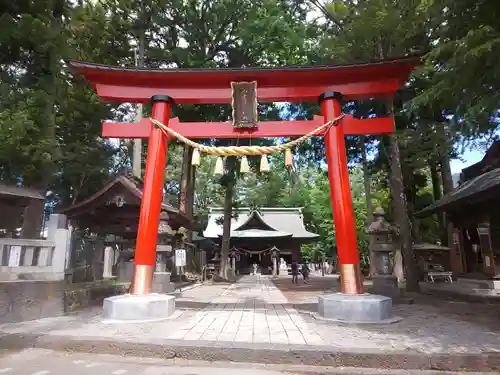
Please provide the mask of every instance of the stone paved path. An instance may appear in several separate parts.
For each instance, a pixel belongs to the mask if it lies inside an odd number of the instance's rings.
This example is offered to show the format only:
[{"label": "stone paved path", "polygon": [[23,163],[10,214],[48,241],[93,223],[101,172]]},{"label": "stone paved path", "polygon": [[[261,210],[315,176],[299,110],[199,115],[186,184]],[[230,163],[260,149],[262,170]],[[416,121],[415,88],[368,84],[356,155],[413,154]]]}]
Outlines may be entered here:
[{"label": "stone paved path", "polygon": [[218,296],[212,300],[212,304],[189,319],[168,337],[172,339],[222,341],[233,342],[300,344],[320,345],[324,344],[323,340],[295,309],[283,305],[288,304],[288,300],[267,276],[244,276],[236,283],[231,285]]}]

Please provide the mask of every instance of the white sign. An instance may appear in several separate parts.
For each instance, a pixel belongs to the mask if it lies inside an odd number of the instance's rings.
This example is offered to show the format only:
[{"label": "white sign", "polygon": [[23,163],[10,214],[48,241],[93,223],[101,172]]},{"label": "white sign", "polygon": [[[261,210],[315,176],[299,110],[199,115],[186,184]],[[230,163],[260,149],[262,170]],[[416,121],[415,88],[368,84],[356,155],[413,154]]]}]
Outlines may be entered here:
[{"label": "white sign", "polygon": [[178,267],[182,267],[186,266],[186,250],[184,249],[176,249],[175,252],[175,266]]},{"label": "white sign", "polygon": [[10,249],[10,253],[8,265],[10,267],[18,267],[20,266],[21,254],[22,247],[20,246],[11,246]]}]

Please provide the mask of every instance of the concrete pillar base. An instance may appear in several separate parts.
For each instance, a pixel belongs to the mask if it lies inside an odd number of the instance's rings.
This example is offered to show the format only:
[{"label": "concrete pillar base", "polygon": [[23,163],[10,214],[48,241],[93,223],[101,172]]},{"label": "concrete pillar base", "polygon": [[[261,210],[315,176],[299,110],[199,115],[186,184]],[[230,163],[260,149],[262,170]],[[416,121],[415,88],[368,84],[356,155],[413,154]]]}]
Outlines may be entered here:
[{"label": "concrete pillar base", "polygon": [[319,301],[318,306],[318,317],[321,319],[354,324],[384,324],[393,323],[401,320],[403,318],[394,317],[392,313],[392,299],[384,296],[368,294],[358,295],[338,293],[318,297]]},{"label": "concrete pillar base", "polygon": [[175,297],[170,295],[158,294],[154,294],[144,295],[133,295],[129,294],[110,297],[104,300],[103,311],[103,317],[107,323],[128,323],[151,322],[166,319],[175,312]]}]

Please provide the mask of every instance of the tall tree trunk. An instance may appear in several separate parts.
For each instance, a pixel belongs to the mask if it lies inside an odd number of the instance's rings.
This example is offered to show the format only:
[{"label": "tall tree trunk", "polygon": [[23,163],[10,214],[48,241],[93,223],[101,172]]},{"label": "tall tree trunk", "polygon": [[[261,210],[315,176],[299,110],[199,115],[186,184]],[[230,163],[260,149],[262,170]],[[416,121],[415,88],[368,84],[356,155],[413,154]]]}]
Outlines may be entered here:
[{"label": "tall tree trunk", "polygon": [[[59,157],[59,150],[56,137],[56,96],[57,76],[59,69],[59,56],[58,48],[55,44],[54,46],[39,54],[35,53],[34,59],[36,60],[39,70],[37,71],[38,79],[37,85],[39,90],[45,92],[43,113],[40,114],[40,118],[36,121],[44,130],[44,134],[47,144],[43,154],[47,155],[47,160],[43,162],[38,181],[29,185],[44,194],[49,189],[54,170],[55,162]],[[44,215],[45,201],[31,200],[28,206],[24,209],[22,230],[20,234],[21,238],[40,238],[42,229]],[[57,4],[52,7],[52,14],[53,18],[50,27],[59,32],[62,30],[63,8]]]},{"label": "tall tree trunk", "polygon": [[191,166],[192,148],[186,145],[184,147],[182,163],[181,178],[180,188],[179,195],[179,210],[187,214],[188,198],[188,186],[190,185],[191,177]]},{"label": "tall tree trunk", "polygon": [[408,217],[410,220],[410,231],[412,239],[417,242],[421,240],[421,236],[420,232],[419,221],[414,215],[416,211],[414,203],[416,199],[417,191],[415,187],[415,183],[413,178],[415,171],[411,166],[406,165],[402,167],[403,175],[403,182],[405,189],[405,195]]},{"label": "tall tree trunk", "polygon": [[[429,160],[430,167],[431,181],[432,182],[433,196],[435,202],[439,201],[442,198],[441,181],[438,170],[435,160]],[[440,237],[443,244],[447,243],[446,228],[446,218],[445,214],[438,214],[438,218],[440,231],[441,234]]]},{"label": "tall tree trunk", "polygon": [[227,171],[225,176],[221,177],[226,180],[225,183],[224,211],[223,218],[223,231],[220,264],[220,277],[227,280],[228,278],[228,268],[229,266],[228,261],[230,246],[230,241],[231,223],[233,211],[233,202],[234,188],[236,181],[235,169],[236,165],[236,157],[228,157],[226,161],[226,167]]},{"label": "tall tree trunk", "polygon": [[[454,189],[452,173],[451,171],[449,154],[447,148],[442,152],[440,163],[441,167],[441,173],[443,188],[443,194],[447,194],[451,193]],[[447,246],[452,246],[453,226],[451,222],[447,220],[444,214],[444,221],[446,225],[446,239],[443,243]],[[444,138],[445,144],[449,144],[450,138],[448,132],[448,128],[444,127]]]},{"label": "tall tree trunk", "polygon": [[450,166],[450,160],[448,155],[444,155],[441,160],[441,170],[443,185],[443,190],[444,194],[448,194],[452,192],[454,190],[453,179]]},{"label": "tall tree trunk", "polygon": [[434,202],[435,201],[441,200],[442,196],[441,185],[439,177],[438,170],[437,166],[434,160],[430,160],[429,162],[430,166],[431,178],[433,193]]},{"label": "tall tree trunk", "polygon": [[[461,255],[455,251],[453,241],[453,234],[454,230],[453,223],[448,218],[444,212],[443,215],[443,220],[446,229],[445,234],[446,234],[444,244],[450,248],[450,256],[449,260],[454,277],[463,272],[463,265]],[[453,178],[450,165],[450,159],[448,149],[445,149],[442,153],[440,162],[441,168],[441,174],[443,186],[443,194],[445,195],[451,193],[454,189]],[[443,129],[444,133],[444,140],[446,145],[450,144],[451,138],[448,127],[445,125]]]},{"label": "tall tree trunk", "polygon": [[[363,176],[365,196],[366,201],[367,217],[367,224],[368,226],[372,223],[373,219],[373,207],[371,189],[371,183],[368,164],[367,157],[365,141],[366,143],[366,136],[360,136],[359,142],[361,151],[362,159]],[[371,250],[369,255],[370,259],[370,276],[375,275],[376,271],[375,263],[376,265],[375,255]]]},{"label": "tall tree trunk", "polygon": [[234,189],[234,180],[230,179],[226,186],[224,202],[223,232],[222,241],[221,251],[220,266],[220,277],[226,280],[228,279],[228,261],[230,246],[230,234],[231,230],[232,210],[232,205]]},{"label": "tall tree trunk", "polygon": [[[133,142],[132,161],[132,171],[134,176],[140,178],[142,177],[142,139],[137,138],[132,141]],[[145,32],[143,29],[140,33],[138,51],[135,65],[140,68],[144,66],[145,46]],[[136,110],[136,122],[138,123],[142,120],[143,105],[138,102]]]},{"label": "tall tree trunk", "polygon": [[195,193],[196,181],[196,167],[191,165],[190,168],[190,178],[188,182],[186,197],[186,212],[192,219],[194,216]]},{"label": "tall tree trunk", "polygon": [[407,205],[408,217],[410,218],[411,228],[410,226],[411,231],[411,235],[412,239],[416,242],[422,241],[422,237],[420,231],[419,221],[415,214],[416,211],[415,206],[413,202],[407,200]]},{"label": "tall tree trunk", "polygon": [[[189,172],[189,178],[186,190],[186,214],[194,223],[194,212],[195,190],[196,167],[191,165],[189,162],[190,169],[189,167],[190,174]],[[193,237],[193,230],[188,230],[187,235],[188,241],[192,241]],[[191,160],[192,154],[192,149],[190,155],[191,155],[189,160]]]},{"label": "tall tree trunk", "polygon": [[[391,174],[390,181],[392,197],[395,213],[396,222],[399,228],[399,233],[402,256],[406,273],[406,289],[410,292],[417,292],[420,290],[419,285],[419,273],[413,257],[411,229],[404,189],[403,175],[401,166],[400,157],[399,141],[395,134],[389,135],[390,152],[389,156]],[[389,115],[394,116],[394,109],[392,100],[387,101],[387,107]],[[395,263],[398,259],[398,251],[395,255]]]},{"label": "tall tree trunk", "polygon": [[[191,164],[193,149],[186,145],[184,147],[182,163],[180,188],[179,197],[179,210],[185,213],[188,218],[193,222],[193,207],[194,191],[193,182],[194,168]],[[192,270],[195,257],[195,250],[189,245],[187,257],[187,269]],[[192,242],[192,230],[188,229],[183,240],[190,243]]]}]

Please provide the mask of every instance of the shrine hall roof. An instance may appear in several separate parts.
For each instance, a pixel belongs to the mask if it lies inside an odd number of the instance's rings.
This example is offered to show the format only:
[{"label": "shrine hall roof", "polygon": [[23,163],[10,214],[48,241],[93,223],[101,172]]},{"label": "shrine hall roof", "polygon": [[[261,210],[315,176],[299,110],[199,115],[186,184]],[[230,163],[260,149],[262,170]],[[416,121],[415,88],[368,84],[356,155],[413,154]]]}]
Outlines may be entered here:
[{"label": "shrine hall roof", "polygon": [[500,184],[500,168],[496,168],[467,181],[460,185],[452,192],[446,195],[439,200],[428,206],[419,212],[417,212],[417,216],[426,216],[441,211],[450,211],[461,205],[479,203],[491,198],[490,192],[498,194],[498,188]]},{"label": "shrine hall roof", "polygon": [[[125,191],[133,198],[129,203],[137,207],[137,215],[139,212],[139,208],[143,194],[143,181],[129,173],[118,175],[114,178],[99,191],[93,195],[83,200],[61,210],[60,213],[66,214],[71,218],[77,218],[86,215],[102,215],[101,211],[96,210],[97,208],[110,207],[116,208],[116,204],[109,204],[114,201],[116,197],[121,197]],[[184,213],[168,204],[164,201],[161,206],[162,213],[160,217],[171,219],[175,218],[176,222],[189,229],[193,224]],[[96,220],[105,220],[105,218],[100,217],[96,217]]]},{"label": "shrine hall roof", "polygon": [[40,191],[33,189],[18,186],[14,185],[8,185],[0,184],[0,197],[5,198],[12,198],[17,197],[24,198],[41,200],[45,200],[44,196]]},{"label": "shrine hall roof", "polygon": [[[348,98],[367,97],[393,94],[404,82],[413,69],[421,60],[421,56],[409,56],[400,58],[390,59],[358,64],[303,66],[220,68],[175,68],[157,69],[113,66],[70,60],[69,65],[74,72],[83,75],[103,100],[123,102],[149,102],[152,95],[170,95],[177,103],[231,103],[231,82],[257,81],[259,99],[263,101],[316,101],[321,94],[327,91],[340,91]],[[211,90],[206,93],[200,93],[199,90]],[[198,89],[198,94],[192,91]],[[278,91],[271,92],[272,88]]]},{"label": "shrine hall roof", "polygon": [[[313,239],[318,237],[318,235],[307,231],[304,225],[301,208],[262,208],[257,211],[250,208],[238,208],[236,218],[232,218],[231,227],[231,238],[249,239],[250,238],[283,238],[288,237],[298,239]],[[222,235],[223,208],[210,208],[208,224],[203,234],[204,237],[213,239],[218,238]]]}]

